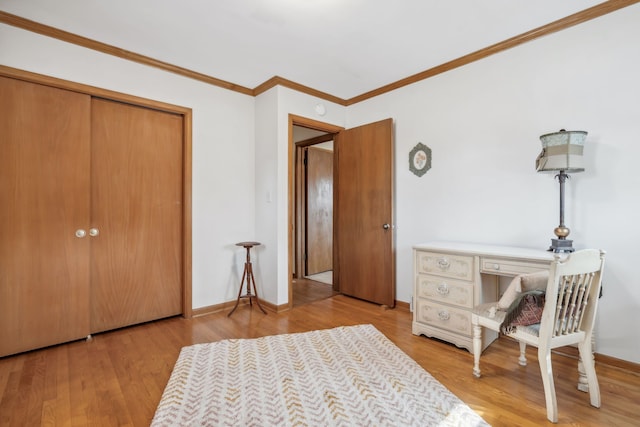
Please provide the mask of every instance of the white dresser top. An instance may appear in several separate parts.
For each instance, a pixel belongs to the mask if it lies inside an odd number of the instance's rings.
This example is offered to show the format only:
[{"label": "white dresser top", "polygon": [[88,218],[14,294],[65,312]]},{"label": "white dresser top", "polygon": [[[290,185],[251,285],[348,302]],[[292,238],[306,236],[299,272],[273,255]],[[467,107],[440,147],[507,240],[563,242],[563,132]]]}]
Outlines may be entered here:
[{"label": "white dresser top", "polygon": [[413,249],[443,252],[449,252],[462,253],[470,255],[487,256],[534,260],[548,261],[550,262],[554,259],[554,255],[558,255],[565,258],[566,254],[558,254],[540,249],[527,248],[484,244],[463,242],[441,241],[431,241],[425,243],[413,245]]}]

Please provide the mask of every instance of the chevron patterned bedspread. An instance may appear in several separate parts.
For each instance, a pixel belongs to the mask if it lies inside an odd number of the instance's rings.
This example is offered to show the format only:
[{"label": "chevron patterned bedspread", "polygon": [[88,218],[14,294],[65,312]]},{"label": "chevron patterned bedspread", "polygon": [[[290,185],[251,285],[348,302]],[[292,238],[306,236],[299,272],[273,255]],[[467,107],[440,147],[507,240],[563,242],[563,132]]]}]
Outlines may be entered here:
[{"label": "chevron patterned bedspread", "polygon": [[169,426],[488,426],[485,421],[370,324],[271,336],[253,339],[235,339],[183,347],[152,421],[152,427]]}]

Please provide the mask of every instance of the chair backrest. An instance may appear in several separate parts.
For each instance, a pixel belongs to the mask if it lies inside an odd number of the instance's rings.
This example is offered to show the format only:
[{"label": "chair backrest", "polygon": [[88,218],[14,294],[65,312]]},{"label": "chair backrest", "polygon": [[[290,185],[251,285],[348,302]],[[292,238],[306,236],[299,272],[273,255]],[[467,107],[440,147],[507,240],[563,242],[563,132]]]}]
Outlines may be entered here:
[{"label": "chair backrest", "polygon": [[550,339],[582,332],[590,339],[594,323],[601,286],[602,273],[605,259],[605,252],[597,249],[586,249],[572,253],[565,258],[560,255],[555,255],[550,269],[546,292],[546,300],[540,324],[540,339]]}]

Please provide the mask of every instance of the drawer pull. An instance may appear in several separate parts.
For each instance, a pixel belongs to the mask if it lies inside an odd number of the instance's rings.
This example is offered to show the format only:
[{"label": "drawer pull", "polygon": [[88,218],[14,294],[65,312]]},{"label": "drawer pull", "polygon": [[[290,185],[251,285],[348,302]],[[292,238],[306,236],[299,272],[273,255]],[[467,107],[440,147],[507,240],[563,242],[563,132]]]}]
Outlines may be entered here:
[{"label": "drawer pull", "polygon": [[443,310],[438,312],[438,316],[441,321],[448,321],[450,317],[450,313],[444,310]]},{"label": "drawer pull", "polygon": [[439,284],[437,288],[437,293],[443,296],[445,296],[449,294],[449,289],[447,284],[443,282],[444,283]]},{"label": "drawer pull", "polygon": [[449,261],[445,258],[442,258],[437,261],[437,263],[439,268],[443,270],[447,270],[450,266],[450,265]]},{"label": "drawer pull", "polygon": [[500,265],[498,264],[493,264],[493,269],[496,270],[500,270]]}]

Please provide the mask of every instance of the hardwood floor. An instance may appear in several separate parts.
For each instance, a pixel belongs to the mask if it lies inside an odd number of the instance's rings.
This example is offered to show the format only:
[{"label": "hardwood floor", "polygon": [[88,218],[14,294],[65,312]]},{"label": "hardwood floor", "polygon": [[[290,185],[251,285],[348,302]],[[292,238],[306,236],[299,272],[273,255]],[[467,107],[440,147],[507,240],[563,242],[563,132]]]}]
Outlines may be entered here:
[{"label": "hardwood floor", "polygon": [[[372,324],[493,426],[538,426],[547,424],[544,398],[535,349],[530,349],[528,367],[518,366],[518,344],[507,339],[499,339],[485,351],[481,360],[484,377],[477,379],[472,376],[472,356],[467,351],[439,341],[411,335],[411,313],[401,309],[385,310],[376,305],[343,296],[335,296],[304,305],[283,313],[265,315],[255,308],[242,306],[229,318],[226,311],[188,320],[176,317],[96,335],[91,341],[80,341],[0,359],[0,426],[148,426],[182,346],[231,338],[249,338],[366,323]],[[602,395],[602,408],[590,407],[588,395],[576,389],[577,376],[576,361],[569,357],[553,354],[553,363],[559,406],[559,426],[637,426],[640,419],[640,374],[596,363]]]},{"label": "hardwood floor", "polygon": [[316,301],[337,295],[338,293],[333,291],[333,287],[332,285],[304,278],[295,278],[292,283],[293,289],[293,307],[297,307],[303,305]]}]

